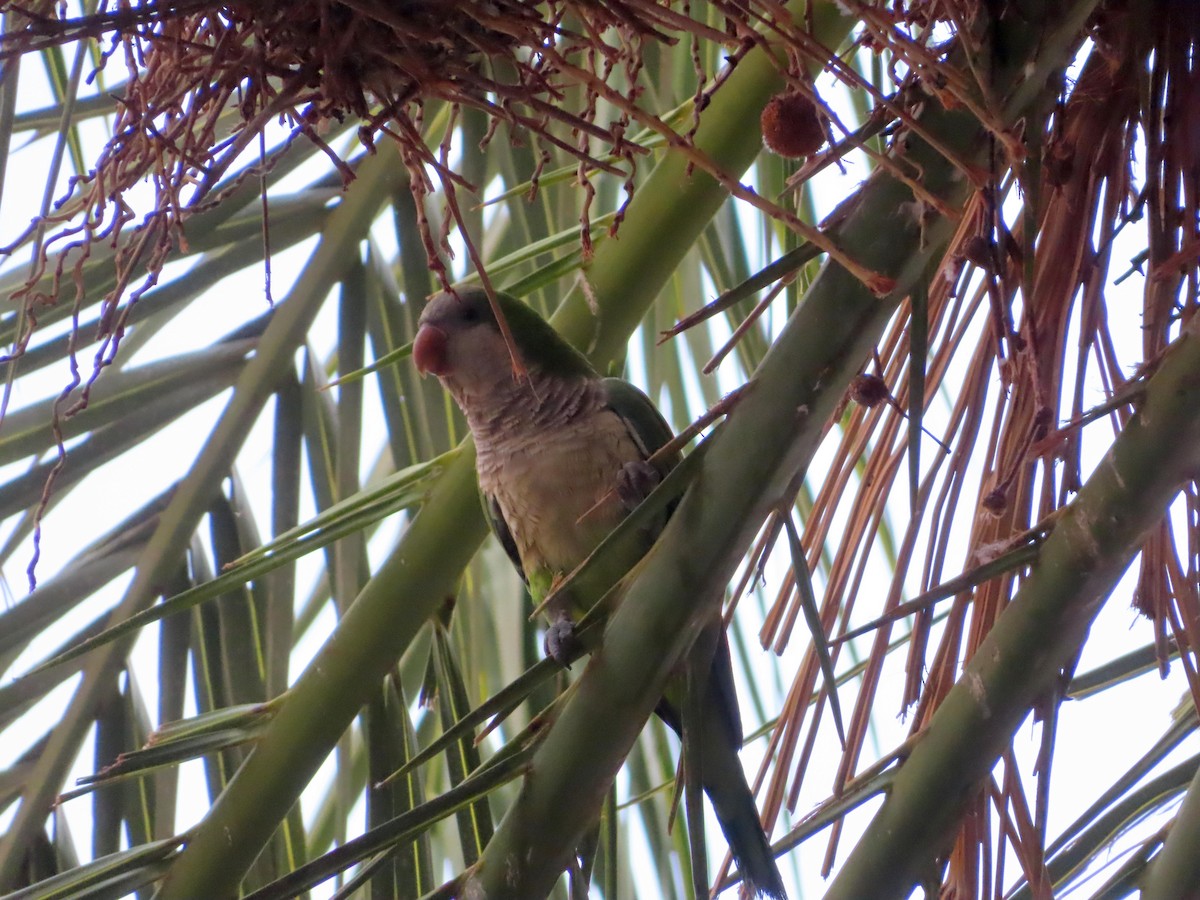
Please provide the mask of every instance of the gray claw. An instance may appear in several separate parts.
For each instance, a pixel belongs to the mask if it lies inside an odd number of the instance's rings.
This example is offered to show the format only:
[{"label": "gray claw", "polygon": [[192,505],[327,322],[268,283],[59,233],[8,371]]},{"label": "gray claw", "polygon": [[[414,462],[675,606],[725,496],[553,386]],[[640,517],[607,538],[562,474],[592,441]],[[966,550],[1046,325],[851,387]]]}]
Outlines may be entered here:
[{"label": "gray claw", "polygon": [[544,641],[544,650],[546,655],[564,668],[570,668],[571,661],[577,656],[579,648],[579,642],[576,636],[574,623],[570,618],[565,616],[550,623],[546,631]]},{"label": "gray claw", "polygon": [[618,472],[616,487],[617,496],[625,507],[631,511],[647,498],[661,480],[661,475],[655,467],[644,460],[625,463]]}]

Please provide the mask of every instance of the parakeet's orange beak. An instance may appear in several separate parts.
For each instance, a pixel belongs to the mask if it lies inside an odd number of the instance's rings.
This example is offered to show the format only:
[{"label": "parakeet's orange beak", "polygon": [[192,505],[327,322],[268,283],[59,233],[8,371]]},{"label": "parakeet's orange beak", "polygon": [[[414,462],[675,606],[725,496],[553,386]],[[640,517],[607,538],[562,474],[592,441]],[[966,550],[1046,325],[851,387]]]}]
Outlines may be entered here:
[{"label": "parakeet's orange beak", "polygon": [[446,374],[449,369],[447,354],[448,337],[445,331],[433,325],[425,324],[420,327],[413,344],[412,356],[418,371],[423,374],[431,373],[438,376]]}]

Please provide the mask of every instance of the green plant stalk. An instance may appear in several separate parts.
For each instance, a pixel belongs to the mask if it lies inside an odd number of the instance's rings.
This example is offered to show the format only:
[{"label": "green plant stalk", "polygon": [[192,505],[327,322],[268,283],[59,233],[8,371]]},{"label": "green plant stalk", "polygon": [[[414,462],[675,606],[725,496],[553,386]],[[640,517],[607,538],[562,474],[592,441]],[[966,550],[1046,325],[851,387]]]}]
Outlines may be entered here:
[{"label": "green plant stalk", "polygon": [[[473,449],[467,447],[446,472],[393,553],[364,588],[324,648],[290,691],[289,698],[255,749],[217,801],[166,878],[158,896],[163,900],[232,896],[250,864],[382,678],[457,579],[486,533],[475,486]],[[687,175],[687,161],[670,152],[655,169],[633,199],[618,239],[601,243],[587,276],[601,315],[597,316],[579,290],[561,307],[553,322],[568,338],[585,349],[600,368],[623,354],[626,341],[681,259],[728,194],[713,178],[700,174]],[[782,83],[776,67],[759,52],[745,58],[709,107],[694,143],[732,174],[744,172],[759,151],[758,109]],[[816,8],[817,38],[827,45],[839,45],[850,25],[830,3]]]},{"label": "green plant stalk", "polygon": [[[358,180],[329,220],[329,226],[304,277],[300,279],[259,342],[256,355],[246,364],[235,386],[234,394],[188,476],[179,485],[138,562],[135,577],[111,617],[114,623],[147,606],[178,564],[199,521],[233,463],[234,458],[331,287],[375,215],[397,170],[403,171],[394,157],[382,152],[363,163]],[[94,711],[122,667],[133,640],[132,635],[97,651],[86,663],[81,682],[28,779],[19,808],[0,846],[0,885],[11,884],[18,872],[27,846],[43,822],[94,716]]]},{"label": "green plant stalk", "polygon": [[1200,463],[1200,328],[1194,326],[1177,340],[1147,385],[1143,404],[1057,523],[1029,575],[938,710],[898,772],[890,794],[827,893],[827,899],[906,897],[926,868],[944,853],[963,805],[972,796],[1038,697],[1045,693],[1079,649],[1098,610],[1180,488]]},{"label": "green plant stalk", "polygon": [[1161,851],[1150,861],[1141,900],[1185,900],[1195,896],[1196,887],[1200,884],[1200,788],[1200,769],[1197,769]]}]

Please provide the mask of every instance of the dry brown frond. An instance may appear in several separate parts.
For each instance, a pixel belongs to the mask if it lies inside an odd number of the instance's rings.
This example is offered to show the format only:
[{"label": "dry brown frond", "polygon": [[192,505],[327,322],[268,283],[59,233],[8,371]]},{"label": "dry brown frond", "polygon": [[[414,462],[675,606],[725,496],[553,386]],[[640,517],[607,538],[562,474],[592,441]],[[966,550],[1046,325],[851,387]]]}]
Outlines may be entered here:
[{"label": "dry brown frond", "polygon": [[[187,216],[214,204],[249,175],[268,169],[278,154],[246,169],[245,159],[267,128],[281,122],[288,132],[283,146],[302,136],[322,147],[347,180],[354,169],[323,141],[332,126],[357,121],[361,143],[372,149],[378,133],[393,137],[419,197],[432,190],[431,171],[448,191],[473,188],[449,165],[450,147],[431,150],[422,127],[428,106],[435,104],[484,110],[493,124],[484,141],[494,138],[496,124],[506,123],[512,141],[544,142],[577,158],[583,183],[590,171],[603,170],[625,178],[630,193],[636,158],[647,151],[626,135],[634,121],[652,125],[682,145],[688,140],[637,107],[644,41],[674,42],[683,33],[725,43],[735,54],[755,39],[749,31],[720,32],[659,0],[632,0],[619,4],[507,0],[393,3],[373,0],[259,3],[149,3],[65,19],[44,3],[5,4],[19,26],[0,36],[0,60],[81,39],[97,43],[105,63],[122,60],[129,74],[111,139],[90,174],[74,181],[48,221],[35,222],[13,247],[48,227],[45,250],[25,289],[19,292],[32,320],[16,352],[24,350],[37,305],[56,302],[71,257],[77,272],[94,241],[117,245],[118,286],[107,296],[109,334],[119,334],[123,318],[114,312],[133,284],[149,285],[175,245],[183,242]],[[154,187],[151,209],[135,212],[123,195],[146,178]],[[422,222],[432,265],[448,247]],[[48,286],[40,280],[55,250],[59,257]],[[619,114],[597,110],[600,97],[614,105]]]},{"label": "dry brown frond", "polygon": [[[1155,3],[1155,22],[1143,31],[1130,26],[1129,15],[1146,15],[1136,4],[1108,4],[1093,23],[1094,46],[1073,83],[1064,81],[1042,118],[1026,120],[1020,150],[996,127],[992,171],[982,180],[930,285],[924,328],[929,333],[924,396],[947,390],[954,401],[943,436],[951,453],[922,452],[923,477],[897,549],[891,588],[867,614],[886,618],[914,587],[922,594],[948,580],[946,570],[965,542],[964,571],[1000,555],[1039,523],[1050,523],[1083,482],[1083,424],[1108,417],[1116,428],[1127,419],[1137,391],[1127,389],[1157,358],[1197,307],[1200,272],[1200,98],[1196,64],[1200,21],[1184,3]],[[901,413],[909,406],[911,309],[906,303],[879,348],[871,398],[889,394],[898,402],[848,407],[828,475],[817,490],[803,539],[811,568],[832,551],[821,612],[836,660],[856,606],[868,601],[857,590],[909,447]],[[992,858],[994,848],[1012,847],[1037,897],[1048,890],[1041,850],[1047,798],[1040,784],[1029,800],[1010,756],[1002,784],[990,784],[971,806],[950,860],[944,896],[995,896],[1004,861]],[[914,613],[904,692],[895,700],[919,733],[1005,608],[1022,576],[1019,569],[954,595],[939,624],[929,606]],[[1143,548],[1136,601],[1152,617],[1163,666],[1173,641],[1194,652],[1200,635],[1196,489],[1184,490],[1189,526],[1186,553],[1167,520]],[[817,657],[810,650],[797,671],[765,764],[768,818],[796,803],[825,709]],[[956,22],[969,64],[959,67],[908,37],[891,13],[863,6],[870,39],[947,92],[942,103],[969,100],[985,125],[994,117],[969,38],[969,4],[912,4]],[[1115,234],[1143,215],[1147,226],[1143,359],[1119,360],[1105,313],[1104,285],[1109,282]],[[836,797],[856,774],[870,718],[880,710],[881,673],[894,635],[888,620],[876,632],[848,722],[845,755],[832,789]],[[768,615],[762,643],[783,647],[798,616],[799,598],[789,579]],[[1059,695],[1045,698],[1038,713],[1046,721],[1037,776],[1047,778]],[[1103,415],[1088,416],[1083,385],[1099,380],[1116,400]],[[1190,659],[1183,664],[1196,701],[1200,703],[1200,680]],[[1145,184],[1139,187],[1135,152],[1146,147]],[[831,865],[840,830],[834,826],[828,861]],[[1004,834],[990,834],[989,823],[1000,822]]]}]

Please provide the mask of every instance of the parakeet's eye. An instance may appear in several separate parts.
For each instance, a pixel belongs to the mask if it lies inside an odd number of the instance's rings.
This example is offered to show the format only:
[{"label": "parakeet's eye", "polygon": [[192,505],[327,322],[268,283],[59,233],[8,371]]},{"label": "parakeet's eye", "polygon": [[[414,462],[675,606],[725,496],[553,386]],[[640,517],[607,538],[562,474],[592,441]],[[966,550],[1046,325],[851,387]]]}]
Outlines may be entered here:
[{"label": "parakeet's eye", "polygon": [[475,306],[467,306],[463,311],[462,316],[462,320],[467,323],[475,323],[481,320],[480,310]]}]

